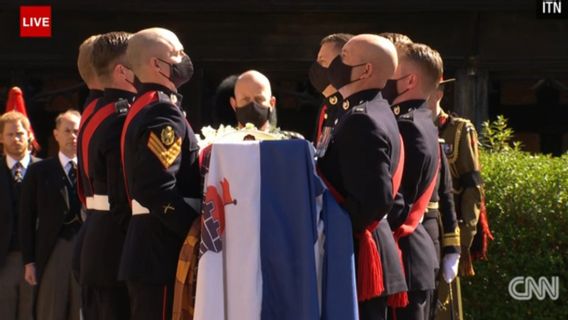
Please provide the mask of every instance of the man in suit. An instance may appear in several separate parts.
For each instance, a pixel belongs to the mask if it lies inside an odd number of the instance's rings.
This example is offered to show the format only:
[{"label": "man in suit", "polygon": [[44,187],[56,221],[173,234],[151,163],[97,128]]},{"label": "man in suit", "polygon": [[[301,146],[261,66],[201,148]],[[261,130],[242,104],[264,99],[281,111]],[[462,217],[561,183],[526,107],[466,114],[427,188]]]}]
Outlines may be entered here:
[{"label": "man in suit", "polygon": [[179,252],[190,226],[198,215],[201,194],[197,139],[181,108],[182,97],[176,90],[193,76],[193,65],[176,35],[171,31],[159,28],[141,30],[129,39],[126,58],[142,84],[137,97],[127,115],[121,137],[121,150],[127,188],[132,207],[132,213],[124,245],[118,279],[126,281],[130,297],[131,314],[133,319],[152,319],[171,318],[173,289]]},{"label": "man in suit", "polygon": [[31,156],[29,149],[30,141],[30,121],[22,114],[15,111],[4,113],[0,118],[0,143],[2,143],[5,154],[2,158],[0,166],[0,221],[0,289],[0,314],[5,320],[26,319],[32,319],[33,301],[33,287],[24,281],[23,273],[24,269],[18,233],[18,222],[19,218],[18,209],[20,197],[21,185],[29,164],[38,160]]},{"label": "man in suit", "polygon": [[20,209],[20,234],[26,281],[31,285],[38,286],[38,292],[36,308],[36,319],[40,320],[79,319],[80,293],[78,285],[71,273],[71,259],[76,236],[81,224],[80,215],[81,205],[76,192],[77,171],[76,147],[80,116],[77,111],[71,110],[58,115],[53,133],[59,147],[59,155],[31,165],[23,182]]}]

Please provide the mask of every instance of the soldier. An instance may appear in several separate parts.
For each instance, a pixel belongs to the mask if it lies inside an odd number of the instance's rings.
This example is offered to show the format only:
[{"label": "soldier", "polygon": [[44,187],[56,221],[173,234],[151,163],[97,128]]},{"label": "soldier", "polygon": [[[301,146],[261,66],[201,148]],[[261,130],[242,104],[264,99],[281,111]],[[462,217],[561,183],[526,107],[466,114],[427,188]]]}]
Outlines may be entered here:
[{"label": "soldier", "polygon": [[[81,77],[89,89],[89,93],[83,105],[81,121],[77,138],[78,178],[78,196],[85,207],[87,205],[86,200],[87,197],[92,197],[92,191],[86,179],[83,163],[83,157],[82,144],[88,144],[88,141],[84,141],[83,136],[84,126],[91,116],[98,100],[103,94],[103,87],[100,80],[96,74],[92,61],[92,56],[93,45],[95,41],[101,35],[93,35],[88,38],[80,45],[77,63],[78,71]],[[82,242],[78,241],[77,245]]]},{"label": "soldier", "polygon": [[[447,114],[441,109],[440,102],[443,97],[444,86],[455,79],[449,79],[440,83],[440,84],[429,100],[430,107],[435,113],[435,122],[439,129],[440,137],[445,141],[444,150],[448,160],[451,174],[456,211],[459,223],[461,251],[462,256],[459,266],[461,276],[474,276],[470,251],[473,240],[476,235],[479,216],[482,203],[482,187],[483,183],[480,172],[477,133],[472,123],[468,120]],[[459,276],[450,287],[441,285],[438,298],[440,307],[437,319],[463,319]],[[454,293],[451,297],[449,292]]]},{"label": "soldier", "polygon": [[326,184],[340,204],[345,208],[351,218],[357,251],[357,281],[360,319],[386,319],[388,295],[405,291],[406,287],[398,254],[390,227],[384,219],[392,206],[402,176],[401,139],[396,122],[387,102],[382,97],[380,91],[396,68],[397,60],[395,48],[387,39],[374,35],[358,35],[349,40],[342,49],[342,54],[334,59],[329,66],[329,75],[331,83],[345,99],[342,104],[337,118],[338,122],[333,129],[329,145],[324,155],[318,159],[318,169]]},{"label": "soldier", "polygon": [[429,319],[430,302],[435,286],[435,277],[438,267],[438,262],[433,242],[420,222],[423,217],[435,186],[440,163],[437,131],[433,123],[431,114],[426,105],[426,100],[437,85],[442,73],[442,62],[438,52],[423,44],[405,43],[397,43],[397,49],[399,64],[393,76],[383,89],[383,94],[392,104],[392,110],[397,118],[398,124],[404,143],[405,158],[403,179],[401,186],[402,201],[395,202],[387,218],[394,233],[395,239],[401,249],[408,289],[408,306],[401,308],[393,308],[392,317],[396,319],[411,319],[424,320]]},{"label": "soldier", "polygon": [[243,128],[249,123],[253,124],[258,130],[270,133],[281,134],[286,138],[290,138],[303,139],[303,136],[296,132],[279,130],[275,123],[271,123],[271,116],[276,110],[276,99],[272,94],[270,82],[266,76],[259,72],[254,70],[250,70],[239,75],[235,84],[234,97],[230,97],[230,103],[235,112],[239,128]]},{"label": "soldier", "polygon": [[93,46],[93,64],[97,75],[105,88],[103,97],[99,99],[91,118],[85,125],[84,138],[90,142],[83,151],[87,157],[86,166],[88,182],[93,192],[93,197],[90,203],[91,214],[88,218],[89,222],[85,227],[81,255],[81,283],[85,300],[83,308],[86,319],[129,319],[129,307],[128,292],[125,284],[118,281],[118,270],[125,236],[131,214],[130,208],[124,187],[123,175],[120,156],[120,138],[123,124],[129,105],[133,100],[136,92],[133,72],[127,67],[126,52],[128,41],[131,35],[124,32],[109,32],[98,37]]},{"label": "soldier", "polygon": [[329,81],[328,74],[328,68],[330,64],[341,52],[343,46],[354,35],[342,33],[338,33],[329,35],[323,38],[320,43],[320,48],[317,55],[317,59],[310,68],[309,73],[309,78],[312,85],[315,89],[323,95],[324,99],[323,104],[318,111],[317,121],[314,139],[314,144],[318,149],[318,154],[324,150],[329,142],[330,133],[336,119],[337,111],[340,107],[343,101],[341,96]]},{"label": "soldier", "polygon": [[[457,265],[460,256],[459,233],[452,191],[452,181],[447,160],[443,152],[440,152],[441,158],[439,176],[422,223],[425,229],[431,237],[434,243],[436,253],[442,273],[443,281],[450,282],[455,278],[457,270]],[[396,45],[413,42],[409,37],[403,34],[395,33],[381,33],[381,35],[389,39]],[[432,304],[430,310],[431,318],[435,317],[437,302],[437,290],[435,290],[431,302]],[[435,288],[439,288],[439,280],[440,276],[436,276]],[[430,108],[433,116],[437,115],[436,111]],[[428,107],[431,107],[430,100],[428,100]],[[443,140],[438,141],[443,145]]]},{"label": "soldier", "polygon": [[235,112],[239,128],[243,128],[248,123],[252,123],[259,131],[270,131],[271,127],[269,121],[271,113],[275,112],[276,104],[276,99],[272,94],[270,83],[267,77],[255,70],[250,70],[240,74],[235,83],[234,96],[230,98],[230,103]]},{"label": "soldier", "polygon": [[[83,42],[80,46],[77,61],[77,66],[79,74],[89,89],[89,94],[83,105],[82,112],[77,139],[77,163],[78,167],[77,186],[77,194],[83,206],[82,219],[87,219],[83,213],[88,214],[91,207],[91,202],[93,194],[92,188],[87,179],[83,161],[86,160],[83,153],[83,145],[88,145],[89,141],[84,139],[84,130],[85,124],[89,121],[98,100],[103,94],[103,87],[100,80],[97,76],[92,63],[92,51],[94,42],[101,35],[92,35]],[[76,280],[79,280],[80,274],[80,260],[82,244],[84,236],[84,230],[89,222],[85,220],[80,229],[75,244],[72,260],[72,269]],[[82,305],[85,305],[84,297],[81,292]],[[86,198],[90,199],[88,204]]]},{"label": "soldier", "polygon": [[438,290],[440,286],[440,279],[445,281],[441,285],[446,286],[454,280],[457,275],[459,259],[461,250],[460,246],[459,229],[455,209],[452,190],[452,181],[448,163],[442,148],[444,144],[444,140],[439,138],[441,160],[438,180],[433,192],[426,212],[422,224],[432,239],[434,243],[441,273],[436,278],[436,289],[432,298],[430,312],[430,319],[434,319],[437,312]]},{"label": "soldier", "polygon": [[193,73],[193,66],[189,57],[184,52],[184,48],[174,33],[163,28],[150,28],[138,32],[128,41],[127,58],[135,74],[142,83],[136,99],[127,115],[121,137],[122,160],[128,195],[131,200],[132,214],[124,246],[118,279],[126,281],[130,296],[131,318],[136,319],[150,319],[171,318],[173,288],[179,251],[191,224],[198,215],[201,191],[197,140],[181,108],[181,96],[176,89],[188,81]]},{"label": "soldier", "polygon": [[[98,77],[97,76],[92,64],[92,52],[94,41],[101,35],[92,35],[83,42],[79,47],[79,52],[77,60],[77,66],[79,74],[89,90],[89,93],[83,105],[83,112],[85,112],[89,104],[96,99],[102,97],[103,93],[103,87]],[[83,123],[87,119],[82,119]]]}]

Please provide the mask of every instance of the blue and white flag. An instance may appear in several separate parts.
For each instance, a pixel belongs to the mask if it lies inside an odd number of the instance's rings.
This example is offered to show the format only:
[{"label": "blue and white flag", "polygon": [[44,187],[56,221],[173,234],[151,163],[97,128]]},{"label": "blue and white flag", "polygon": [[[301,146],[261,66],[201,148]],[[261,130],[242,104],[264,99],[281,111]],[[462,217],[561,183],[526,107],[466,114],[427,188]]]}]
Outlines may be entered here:
[{"label": "blue and white flag", "polygon": [[[322,185],[314,172],[312,147],[305,140],[255,141],[213,144],[208,171],[205,179],[200,252],[194,320],[249,320],[298,319],[353,320],[358,318],[353,260],[353,245],[349,218],[328,194],[322,199]],[[321,213],[322,206],[331,210]]]}]

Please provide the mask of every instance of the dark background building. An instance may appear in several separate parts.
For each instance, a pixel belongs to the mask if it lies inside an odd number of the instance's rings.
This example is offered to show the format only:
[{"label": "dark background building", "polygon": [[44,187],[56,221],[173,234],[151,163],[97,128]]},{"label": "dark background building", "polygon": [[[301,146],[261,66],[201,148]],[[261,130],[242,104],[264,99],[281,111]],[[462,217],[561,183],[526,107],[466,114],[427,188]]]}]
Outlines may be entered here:
[{"label": "dark background building", "polygon": [[[446,78],[455,77],[458,81],[447,90],[444,104],[447,108],[472,119],[479,128],[482,121],[504,113],[528,151],[558,154],[568,150],[568,19],[537,19],[542,0],[388,0],[315,0],[305,1],[283,0],[213,0],[207,1],[75,0],[39,1],[0,1],[0,105],[4,105],[8,89],[16,84],[24,90],[29,113],[37,136],[46,150],[55,114],[70,107],[79,108],[87,92],[76,71],[77,46],[89,35],[118,30],[133,32],[147,27],[162,26],[176,32],[196,66],[196,75],[181,91],[190,122],[195,129],[212,123],[213,96],[218,83],[227,76],[251,69],[259,70],[270,78],[278,103],[279,124],[283,129],[298,131],[311,138],[319,98],[308,83],[307,69],[315,57],[320,39],[327,34],[338,32],[361,33],[398,32],[408,34],[414,41],[425,43],[440,51],[445,61]],[[52,8],[52,38],[19,38],[19,6],[23,4],[50,4]],[[562,2],[564,10],[568,11],[568,0]]]}]

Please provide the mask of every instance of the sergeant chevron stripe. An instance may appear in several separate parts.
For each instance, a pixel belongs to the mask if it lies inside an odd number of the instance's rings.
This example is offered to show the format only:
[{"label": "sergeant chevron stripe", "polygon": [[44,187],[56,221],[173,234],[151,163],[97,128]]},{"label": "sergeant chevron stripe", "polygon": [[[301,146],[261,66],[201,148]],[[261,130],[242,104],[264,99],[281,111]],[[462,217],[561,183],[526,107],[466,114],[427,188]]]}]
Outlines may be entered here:
[{"label": "sergeant chevron stripe", "polygon": [[159,159],[163,166],[167,169],[172,165],[179,155],[181,151],[182,140],[180,136],[171,146],[167,147],[163,144],[158,136],[153,132],[151,132],[148,141],[147,145],[150,150]]}]

